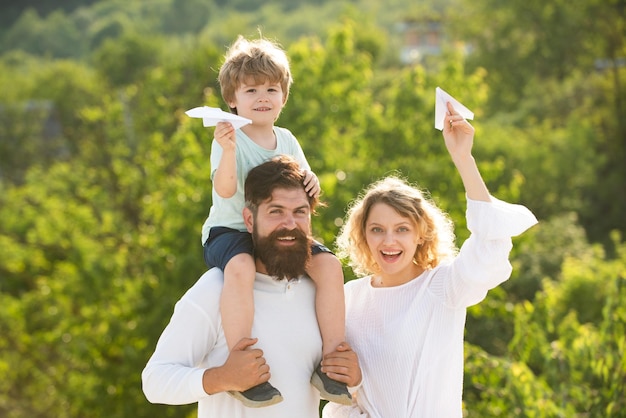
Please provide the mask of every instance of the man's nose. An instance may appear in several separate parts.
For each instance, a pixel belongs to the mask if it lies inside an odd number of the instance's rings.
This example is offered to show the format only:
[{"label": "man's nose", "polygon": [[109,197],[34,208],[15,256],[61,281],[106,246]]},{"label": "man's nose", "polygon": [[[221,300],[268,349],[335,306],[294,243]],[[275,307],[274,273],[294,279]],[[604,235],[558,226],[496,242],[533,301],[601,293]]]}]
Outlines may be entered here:
[{"label": "man's nose", "polygon": [[288,229],[292,229],[295,228],[296,224],[295,217],[291,214],[286,214],[283,219],[282,225],[286,228]]}]

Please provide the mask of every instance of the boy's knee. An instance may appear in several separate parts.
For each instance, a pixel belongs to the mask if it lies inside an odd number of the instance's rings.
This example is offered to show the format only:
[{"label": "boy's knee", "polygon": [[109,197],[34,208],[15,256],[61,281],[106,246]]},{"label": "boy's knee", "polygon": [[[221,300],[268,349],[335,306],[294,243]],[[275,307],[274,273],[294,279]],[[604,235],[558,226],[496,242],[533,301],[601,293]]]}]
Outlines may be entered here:
[{"label": "boy's knee", "polygon": [[334,254],[323,252],[313,256],[307,272],[313,281],[317,284],[318,280],[331,281],[331,282],[335,281],[343,283],[344,279],[342,265],[339,259]]},{"label": "boy's knee", "polygon": [[226,277],[250,278],[254,279],[256,271],[256,267],[252,256],[248,254],[239,254],[234,257],[226,264],[225,268],[224,273]]}]

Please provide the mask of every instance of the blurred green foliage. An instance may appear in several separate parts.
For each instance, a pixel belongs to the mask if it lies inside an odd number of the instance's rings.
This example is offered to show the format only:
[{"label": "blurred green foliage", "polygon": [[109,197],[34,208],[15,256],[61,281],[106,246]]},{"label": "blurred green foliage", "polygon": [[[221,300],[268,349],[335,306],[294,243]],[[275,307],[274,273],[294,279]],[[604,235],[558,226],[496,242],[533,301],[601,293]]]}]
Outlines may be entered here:
[{"label": "blurred green foliage", "polygon": [[[314,233],[331,247],[348,205],[368,183],[393,172],[427,189],[456,222],[459,245],[466,238],[463,187],[434,126],[434,88],[439,85],[475,111],[475,155],[491,192],[501,199],[525,203],[540,217],[540,224],[515,240],[512,278],[468,312],[464,404],[467,417],[626,417],[626,286],[626,216],[626,149],[624,1],[584,0],[577,9],[563,1],[498,3],[492,0],[404,1],[284,1],[280,2],[175,0],[136,2],[103,0],[67,3],[64,9],[31,0],[29,9],[5,8],[16,18],[0,30],[0,377],[0,417],[194,417],[195,406],[149,405],[141,391],[140,374],[179,297],[203,272],[199,230],[210,206],[209,152],[212,131],[184,115],[184,110],[201,105],[224,107],[215,78],[226,46],[239,34],[278,39],[288,51],[295,81],[290,98],[278,122],[296,134],[321,181],[327,206],[314,220]],[[424,19],[442,23],[441,52],[413,65],[402,64],[398,54],[403,41],[399,24]],[[346,280],[355,277],[346,267]]]}]

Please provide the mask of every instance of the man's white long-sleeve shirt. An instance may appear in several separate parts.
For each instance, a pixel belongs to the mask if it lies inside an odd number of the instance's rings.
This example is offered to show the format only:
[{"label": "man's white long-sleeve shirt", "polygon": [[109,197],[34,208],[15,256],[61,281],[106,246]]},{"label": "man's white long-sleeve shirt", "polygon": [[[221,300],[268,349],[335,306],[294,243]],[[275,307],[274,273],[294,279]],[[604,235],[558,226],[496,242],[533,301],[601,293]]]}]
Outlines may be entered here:
[{"label": "man's white long-sleeve shirt", "polygon": [[202,379],[205,369],[223,365],[229,354],[221,324],[219,303],[223,282],[223,274],[221,270],[214,268],[205,273],[185,294],[176,304],[174,312],[142,374],[144,394],[150,402],[176,405],[198,403],[198,418],[216,418],[220,417],[239,418],[319,418],[319,393],[310,383],[311,376],[322,355],[322,344],[315,312],[315,285],[309,278],[278,281],[269,276],[257,273],[254,292],[255,309],[252,336],[260,339],[254,347],[262,349],[272,376],[269,382],[282,392],[284,400],[280,403],[264,408],[247,408],[226,393],[209,395],[203,390]]},{"label": "man's white long-sleeve shirt", "polygon": [[423,273],[408,283],[397,287],[379,288],[371,286],[371,276],[348,282],[345,287],[347,340],[358,356],[363,375],[362,383],[356,395],[358,405],[348,406],[329,404],[324,408],[323,418],[462,418],[463,348],[466,308],[483,300],[488,291],[508,279],[512,270],[509,255],[512,245],[511,237],[518,235],[537,222],[533,214],[523,206],[510,204],[493,198],[492,202],[468,201],[467,222],[471,235],[464,243],[455,259]]}]

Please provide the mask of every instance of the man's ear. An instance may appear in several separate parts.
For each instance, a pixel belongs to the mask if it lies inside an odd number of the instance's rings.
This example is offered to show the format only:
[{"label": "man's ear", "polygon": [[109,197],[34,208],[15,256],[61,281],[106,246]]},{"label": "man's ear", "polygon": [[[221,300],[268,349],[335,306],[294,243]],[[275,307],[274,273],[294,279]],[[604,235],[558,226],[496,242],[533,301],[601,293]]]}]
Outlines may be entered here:
[{"label": "man's ear", "polygon": [[252,233],[253,229],[253,225],[254,221],[252,212],[248,207],[244,207],[243,212],[242,211],[244,223],[249,233]]}]

